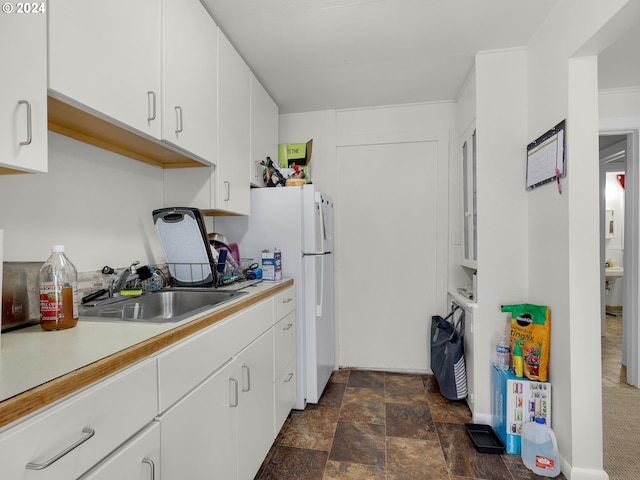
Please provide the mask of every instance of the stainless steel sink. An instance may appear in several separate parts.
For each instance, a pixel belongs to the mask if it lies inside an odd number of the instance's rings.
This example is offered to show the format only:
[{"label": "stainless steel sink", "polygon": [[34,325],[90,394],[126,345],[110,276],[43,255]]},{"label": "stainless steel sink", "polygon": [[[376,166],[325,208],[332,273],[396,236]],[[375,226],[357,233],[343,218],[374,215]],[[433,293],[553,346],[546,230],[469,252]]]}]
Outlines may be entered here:
[{"label": "stainless steel sink", "polygon": [[135,297],[120,297],[80,306],[80,320],[99,321],[125,321],[151,323],[159,323],[176,322],[247,293],[242,291],[217,291],[209,289],[171,289],[148,293]]}]

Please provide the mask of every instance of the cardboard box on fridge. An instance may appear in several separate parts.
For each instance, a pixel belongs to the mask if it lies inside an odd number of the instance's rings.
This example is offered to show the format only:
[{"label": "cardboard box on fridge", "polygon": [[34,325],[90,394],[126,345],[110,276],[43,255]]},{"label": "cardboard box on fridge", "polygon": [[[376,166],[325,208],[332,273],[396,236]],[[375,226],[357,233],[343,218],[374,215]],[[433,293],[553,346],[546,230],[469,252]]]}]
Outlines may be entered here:
[{"label": "cardboard box on fridge", "polygon": [[278,160],[279,166],[286,169],[291,168],[296,165],[302,169],[308,177],[312,154],[312,149],[313,141],[312,139],[305,143],[287,144],[279,144],[279,155]]},{"label": "cardboard box on fridge", "polygon": [[521,433],[523,424],[535,421],[535,417],[543,417],[547,426],[551,427],[551,384],[547,382],[532,381],[525,378],[517,378],[508,370],[504,371],[492,366],[493,392],[492,396],[493,404],[493,429],[504,444],[506,453],[521,454]]},{"label": "cardboard box on fridge", "polygon": [[277,250],[269,251],[271,250],[263,250],[261,259],[262,267],[262,278],[266,281],[277,281],[282,279],[282,256],[281,251]]}]

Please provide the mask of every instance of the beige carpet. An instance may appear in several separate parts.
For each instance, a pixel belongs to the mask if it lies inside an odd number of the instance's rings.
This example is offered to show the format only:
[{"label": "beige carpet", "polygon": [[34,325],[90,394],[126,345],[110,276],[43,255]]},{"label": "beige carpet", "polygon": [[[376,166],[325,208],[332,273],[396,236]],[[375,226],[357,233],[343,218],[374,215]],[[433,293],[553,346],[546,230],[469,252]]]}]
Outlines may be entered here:
[{"label": "beige carpet", "polygon": [[621,317],[607,316],[605,335],[602,339],[603,393],[603,419],[604,469],[608,473],[610,480],[633,480],[640,479],[640,442],[638,436],[640,429],[640,390],[626,384],[626,369],[621,364]]}]

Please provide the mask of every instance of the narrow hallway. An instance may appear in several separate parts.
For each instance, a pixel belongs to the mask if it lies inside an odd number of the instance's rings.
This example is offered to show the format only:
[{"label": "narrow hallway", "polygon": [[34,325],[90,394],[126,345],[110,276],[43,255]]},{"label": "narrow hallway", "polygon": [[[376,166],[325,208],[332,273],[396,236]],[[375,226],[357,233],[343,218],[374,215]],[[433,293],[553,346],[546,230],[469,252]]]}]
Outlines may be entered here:
[{"label": "narrow hallway", "polygon": [[622,316],[606,315],[606,323],[605,334],[602,338],[602,384],[604,469],[609,475],[610,480],[630,480],[640,478],[640,444],[637,439],[640,426],[640,390],[626,384],[626,367],[621,364]]}]

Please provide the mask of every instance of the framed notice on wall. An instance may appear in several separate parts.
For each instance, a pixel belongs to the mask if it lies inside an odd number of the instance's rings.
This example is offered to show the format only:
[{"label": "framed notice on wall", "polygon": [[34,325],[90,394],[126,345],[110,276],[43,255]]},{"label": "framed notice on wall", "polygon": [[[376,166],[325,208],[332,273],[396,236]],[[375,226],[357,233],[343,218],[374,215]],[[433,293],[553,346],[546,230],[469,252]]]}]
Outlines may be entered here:
[{"label": "framed notice on wall", "polygon": [[566,175],[566,158],[565,154],[566,136],[565,122],[564,120],[531,143],[527,147],[526,189],[529,190],[549,182],[560,179]]}]

